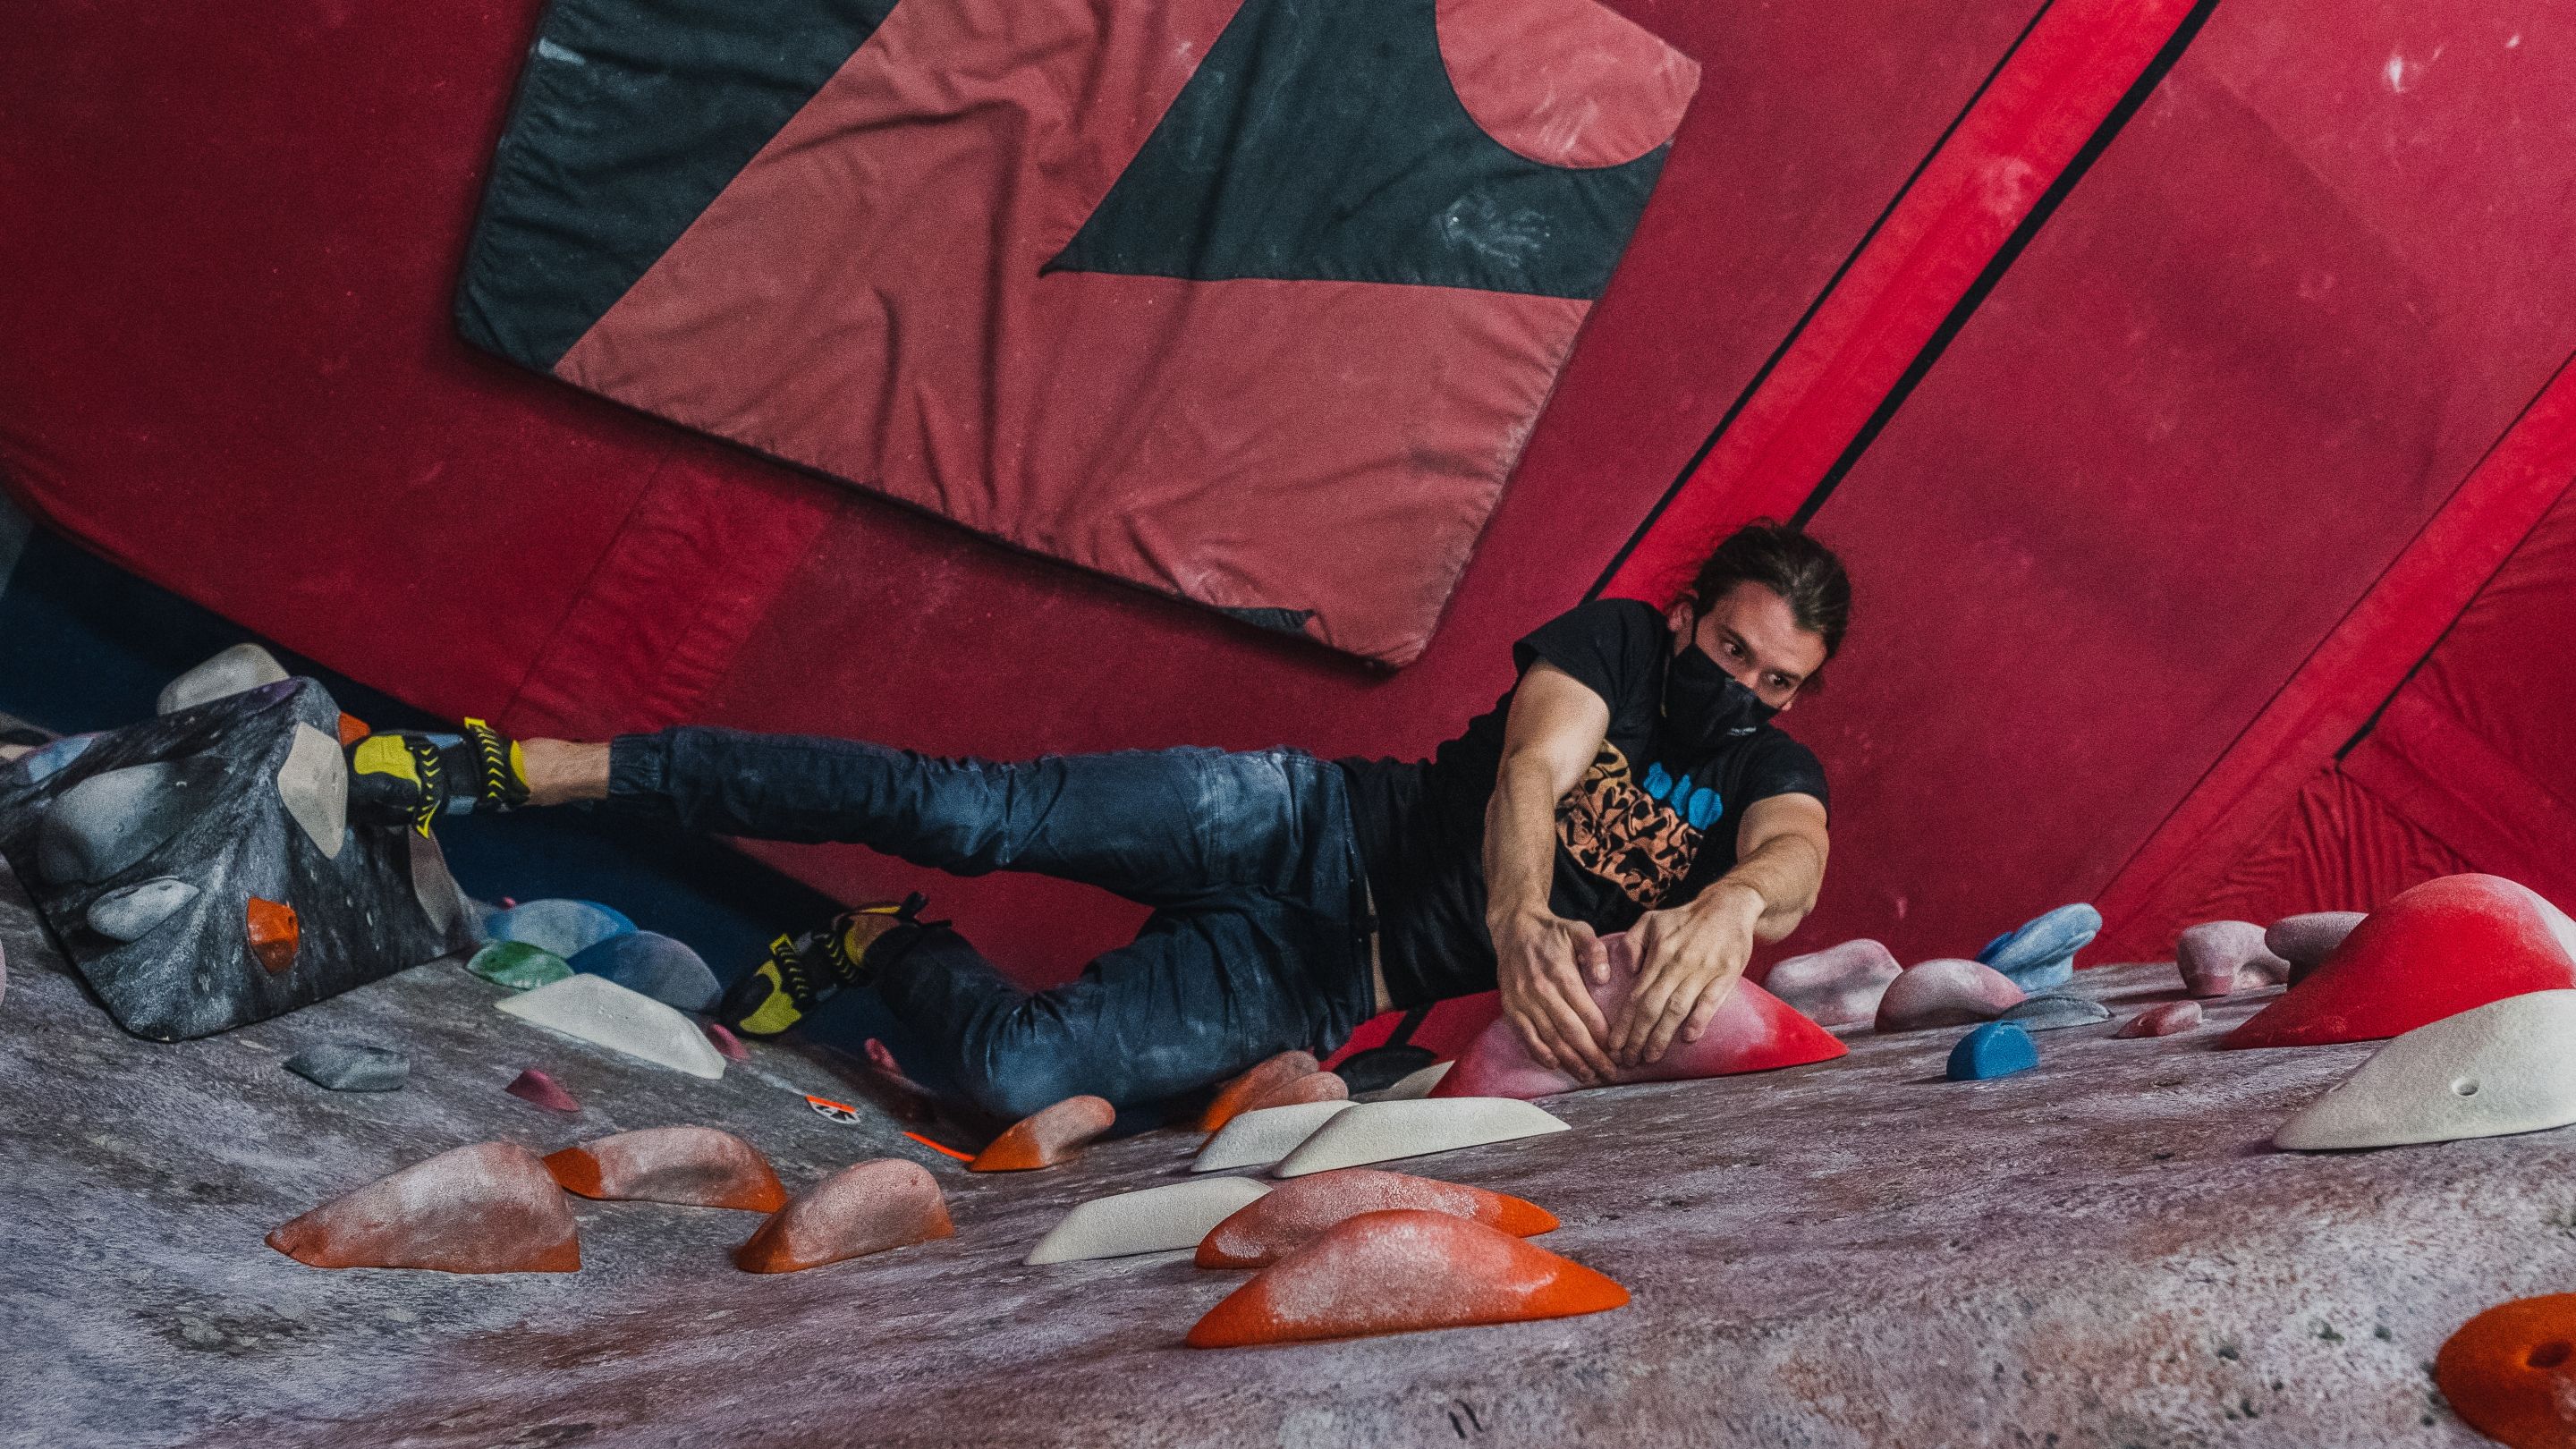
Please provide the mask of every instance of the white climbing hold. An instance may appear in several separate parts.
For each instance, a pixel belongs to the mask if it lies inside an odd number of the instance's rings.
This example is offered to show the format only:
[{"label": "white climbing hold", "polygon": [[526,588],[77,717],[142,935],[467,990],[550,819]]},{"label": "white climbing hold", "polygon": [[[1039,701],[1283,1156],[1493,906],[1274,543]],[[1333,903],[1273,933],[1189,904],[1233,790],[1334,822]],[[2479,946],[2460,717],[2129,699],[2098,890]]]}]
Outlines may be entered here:
[{"label": "white climbing hold", "polygon": [[1023,1262],[1032,1265],[1123,1256],[1195,1247],[1217,1224],[1269,1191],[1265,1184],[1241,1176],[1198,1180],[1095,1199],[1078,1204],[1038,1242]]},{"label": "white climbing hold", "polygon": [[2576,990],[2558,989],[2507,997],[2427,1024],[2394,1038],[2326,1094],[2289,1119],[2275,1134],[2276,1146],[2303,1151],[2373,1147],[2524,1133],[2576,1123]]},{"label": "white climbing hold", "polygon": [[1283,1178],[1571,1130],[1566,1124],[1532,1103],[1507,1098],[1457,1097],[1357,1104],[1328,1121],[1273,1170]]},{"label": "white climbing hold", "polygon": [[291,676],[270,653],[256,643],[243,643],[222,651],[173,679],[158,695],[156,713],[164,716],[264,685],[282,682]]},{"label": "white climbing hold", "polygon": [[434,836],[406,830],[409,873],[416,899],[435,930],[442,936],[449,935],[459,918],[464,915],[468,902],[444,860],[443,851]]},{"label": "white climbing hold", "polygon": [[93,901],[86,912],[90,928],[111,939],[127,942],[138,940],[197,898],[200,893],[198,886],[172,877],[161,877],[111,891]]},{"label": "white climbing hold", "polygon": [[724,1074],[724,1059],[697,1026],[672,1007],[593,975],[575,975],[499,1001],[496,1008],[542,1027],[695,1076],[716,1080]]},{"label": "white climbing hold", "polygon": [[1270,1165],[1286,1157],[1327,1121],[1355,1104],[1345,1100],[1293,1104],[1238,1113],[1209,1138],[1191,1165],[1192,1173]]},{"label": "white climbing hold", "polygon": [[1455,1061],[1439,1061],[1410,1073],[1383,1089],[1361,1096],[1358,1100],[1366,1102],[1415,1100],[1427,1097],[1455,1065]]},{"label": "white climbing hold", "polygon": [[326,858],[335,859],[344,845],[347,832],[348,769],[342,749],[334,738],[300,721],[295,726],[289,751],[274,782],[287,811]]}]

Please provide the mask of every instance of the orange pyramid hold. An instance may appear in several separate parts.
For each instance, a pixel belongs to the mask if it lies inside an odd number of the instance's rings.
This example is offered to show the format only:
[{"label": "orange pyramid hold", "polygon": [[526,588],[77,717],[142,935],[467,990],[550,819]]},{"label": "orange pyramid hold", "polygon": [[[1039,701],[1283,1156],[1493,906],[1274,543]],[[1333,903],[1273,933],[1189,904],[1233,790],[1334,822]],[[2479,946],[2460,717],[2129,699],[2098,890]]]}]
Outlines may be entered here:
[{"label": "orange pyramid hold", "polygon": [[690,1125],[624,1132],[552,1153],[542,1163],[564,1190],[592,1199],[646,1201],[773,1213],[787,1204],[787,1193],[765,1158],[742,1138],[714,1129]]},{"label": "orange pyramid hold", "polygon": [[302,1262],[320,1268],[381,1267],[428,1269],[458,1273],[571,1272],[582,1266],[575,1223],[561,1191],[541,1161],[516,1143],[488,1142],[451,1150],[399,1171],[317,1207],[270,1232],[268,1245]]},{"label": "orange pyramid hold", "polygon": [[773,1214],[733,1255],[738,1268],[755,1273],[792,1272],[953,1235],[953,1224],[935,1180],[923,1166],[901,1158],[862,1161],[822,1181]]},{"label": "orange pyramid hold", "polygon": [[1556,1229],[1559,1221],[1543,1208],[1519,1198],[1478,1188],[1359,1166],[1292,1179],[1223,1220],[1200,1242],[1195,1261],[1201,1268],[1250,1268],[1273,1264],[1337,1224],[1364,1213],[1398,1209],[1430,1210],[1480,1223],[1517,1237],[1535,1236]]},{"label": "orange pyramid hold", "polygon": [[1320,1070],[1317,1057],[1306,1051],[1286,1051],[1263,1061],[1222,1086],[1204,1110],[1197,1125],[1202,1132],[1214,1132],[1241,1112],[1249,1109],[1262,1098]]},{"label": "orange pyramid hold", "polygon": [[1108,1130],[1115,1120],[1115,1108],[1104,1098],[1086,1095],[1065,1099],[1018,1122],[995,1139],[967,1165],[976,1172],[1029,1170],[1059,1163]]},{"label": "orange pyramid hold", "polygon": [[372,731],[364,722],[345,712],[341,712],[338,716],[336,728],[338,743],[345,749],[368,736]]},{"label": "orange pyramid hold", "polygon": [[2576,1449],[2576,1294],[2557,1294],[2510,1301],[2485,1310],[2469,1320],[2440,1348],[2433,1367],[2436,1384],[2453,1410],[2474,1429],[2515,1449]]},{"label": "orange pyramid hold", "polygon": [[1567,1317],[1613,1309],[1629,1302],[1628,1290],[1605,1276],[1492,1227],[1435,1211],[1400,1209],[1360,1214],[1330,1228],[1312,1242],[1253,1276],[1194,1325],[1186,1339],[1192,1347],[1208,1348],[1369,1336],[1427,1329]]},{"label": "orange pyramid hold", "polygon": [[291,906],[254,896],[248,899],[245,914],[246,940],[253,955],[270,974],[282,974],[293,966],[300,944],[300,930],[297,914]]},{"label": "orange pyramid hold", "polygon": [[1347,1100],[1349,1094],[1346,1081],[1338,1073],[1319,1070],[1286,1082],[1241,1109],[1247,1111],[1318,1102]]},{"label": "orange pyramid hold", "polygon": [[2505,997],[2576,986],[2576,924],[2534,891],[2501,877],[2470,873],[2439,878],[2398,893],[2361,921],[2324,960],[2286,993],[2234,1029],[2220,1043],[2231,1048],[2320,1045],[2388,1038]]}]

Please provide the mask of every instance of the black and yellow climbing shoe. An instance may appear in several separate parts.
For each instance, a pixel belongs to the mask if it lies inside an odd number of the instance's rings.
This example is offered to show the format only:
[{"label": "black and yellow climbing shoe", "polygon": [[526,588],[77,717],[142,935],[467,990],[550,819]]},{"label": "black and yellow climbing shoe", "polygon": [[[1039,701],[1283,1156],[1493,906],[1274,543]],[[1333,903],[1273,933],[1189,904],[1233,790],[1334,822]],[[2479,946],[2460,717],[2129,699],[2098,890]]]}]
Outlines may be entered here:
[{"label": "black and yellow climbing shoe", "polygon": [[933,924],[919,920],[927,899],[916,891],[900,902],[862,905],[835,917],[823,929],[792,937],[782,934],[771,945],[766,959],[727,990],[715,1013],[720,1021],[744,1035],[769,1036],[785,1031],[831,996],[866,979],[865,957],[870,945],[899,926]]},{"label": "black and yellow climbing shoe", "polygon": [[439,815],[512,810],[528,801],[529,789],[519,744],[477,719],[467,719],[462,734],[391,732],[369,734],[348,746],[351,815],[366,823],[408,825],[426,835]]}]

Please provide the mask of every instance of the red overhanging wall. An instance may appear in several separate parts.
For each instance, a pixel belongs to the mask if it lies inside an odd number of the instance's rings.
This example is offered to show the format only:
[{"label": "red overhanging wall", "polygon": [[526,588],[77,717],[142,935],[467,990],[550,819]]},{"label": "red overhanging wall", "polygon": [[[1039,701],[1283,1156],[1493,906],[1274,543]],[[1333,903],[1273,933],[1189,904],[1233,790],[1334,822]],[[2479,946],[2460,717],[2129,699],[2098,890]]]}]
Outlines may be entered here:
[{"label": "red overhanging wall", "polygon": [[[2332,762],[2491,572],[2488,601],[2538,596],[2502,559],[2569,476],[2565,409],[2531,402],[2576,340],[2576,306],[2551,268],[2576,238],[2576,37],[2565,22],[2480,3],[2097,0],[1725,7],[1638,0],[1617,7],[1703,62],[1704,80],[1662,185],[1425,657],[1391,678],[984,542],[471,356],[450,333],[445,297],[532,11],[527,2],[353,9],[314,0],[239,20],[131,4],[91,4],[0,59],[9,108],[0,204],[47,222],[0,232],[0,465],[34,509],[119,561],[333,666],[448,714],[491,713],[516,730],[600,733],[692,719],[998,755],[1178,743],[1422,753],[1507,682],[1507,641],[1580,596],[1635,536],[1612,588],[1650,595],[1732,521],[1806,506],[1857,571],[1861,620],[1827,690],[1788,718],[1836,777],[1837,856],[1823,909],[1792,947],[1876,933],[1907,957],[1959,952],[2041,907],[2096,896],[2112,917],[2108,955],[2151,953],[2196,912],[2338,904],[2535,836],[2547,812],[2465,824],[2435,798],[2511,769],[2576,799],[2548,730],[2576,669],[2507,622],[2485,654],[2427,663],[2359,748]],[[1134,909],[1067,885],[995,877],[937,883],[941,905],[1032,980],[1062,975],[1134,924]],[[854,896],[924,884],[915,871],[858,851],[762,850],[798,873]],[[2051,188],[2158,59],[2180,61],[2052,211]]]}]

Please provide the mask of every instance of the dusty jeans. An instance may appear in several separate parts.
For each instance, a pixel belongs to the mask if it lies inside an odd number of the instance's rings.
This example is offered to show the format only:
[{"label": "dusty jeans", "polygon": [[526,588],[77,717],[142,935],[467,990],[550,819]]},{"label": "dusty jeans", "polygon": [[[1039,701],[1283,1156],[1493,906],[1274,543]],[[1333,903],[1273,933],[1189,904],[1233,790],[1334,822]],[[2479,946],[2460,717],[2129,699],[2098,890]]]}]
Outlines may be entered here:
[{"label": "dusty jeans", "polygon": [[855,843],[959,875],[1018,869],[1096,885],[1154,909],[1135,941],[1096,958],[1072,984],[1033,994],[1014,985],[952,928],[903,928],[881,939],[864,961],[888,1007],[939,1058],[923,1076],[949,1082],[981,1109],[1010,1119],[1084,1092],[1126,1108],[1196,1092],[1284,1049],[1337,1047],[1371,1011],[1364,877],[1341,771],[1301,751],[1182,749],[1055,757],[1014,764],[938,758],[847,740],[684,728],[613,741],[610,801],[665,815],[692,829],[778,841]]}]

